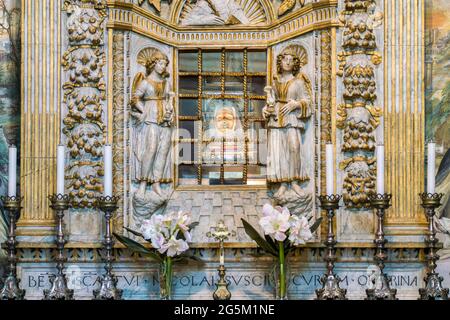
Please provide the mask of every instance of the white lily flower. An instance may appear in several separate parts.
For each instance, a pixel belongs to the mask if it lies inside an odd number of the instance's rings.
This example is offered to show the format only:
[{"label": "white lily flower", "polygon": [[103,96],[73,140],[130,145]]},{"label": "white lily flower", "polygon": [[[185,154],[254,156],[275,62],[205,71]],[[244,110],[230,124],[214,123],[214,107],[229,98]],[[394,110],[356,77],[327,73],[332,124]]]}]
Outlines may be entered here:
[{"label": "white lily flower", "polygon": [[291,216],[288,209],[279,207],[275,208],[269,205],[265,205],[263,210],[265,215],[264,217],[260,219],[259,223],[263,229],[264,234],[268,235],[278,241],[284,241],[287,237],[286,233],[290,227],[289,219]]},{"label": "white lily flower", "polygon": [[153,215],[151,218],[142,222],[140,230],[142,234],[146,240],[150,240],[155,235],[162,232],[162,216],[158,215]]},{"label": "white lily flower", "polygon": [[189,213],[185,213],[181,211],[179,211],[177,215],[177,226],[183,231],[187,231],[191,222],[191,214]]},{"label": "white lily flower", "polygon": [[186,241],[180,239],[176,239],[176,238],[172,236],[167,243],[166,243],[159,249],[157,250],[163,255],[166,251],[167,256],[172,257],[173,257],[182,253],[189,249],[189,247]]},{"label": "white lily flower", "polygon": [[301,217],[295,216],[293,215],[290,220],[290,226],[291,224],[289,235],[289,240],[295,245],[304,244],[313,237],[312,236],[312,235],[308,221],[305,217]]},{"label": "white lily flower", "polygon": [[159,249],[165,244],[166,240],[163,234],[161,233],[157,233],[156,235],[155,233],[151,239],[151,243],[154,248]]}]

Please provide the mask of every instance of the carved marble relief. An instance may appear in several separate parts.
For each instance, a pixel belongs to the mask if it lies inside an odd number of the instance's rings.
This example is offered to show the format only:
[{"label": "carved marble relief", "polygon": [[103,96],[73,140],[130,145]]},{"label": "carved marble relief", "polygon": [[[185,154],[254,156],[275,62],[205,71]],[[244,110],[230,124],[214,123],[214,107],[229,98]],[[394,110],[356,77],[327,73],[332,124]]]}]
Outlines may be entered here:
[{"label": "carved marble relief", "polygon": [[[278,17],[281,17],[287,14],[288,13],[293,11],[296,6],[297,0],[282,0],[278,8],[277,13]],[[300,8],[304,7],[304,6],[307,1],[305,0],[298,0],[298,8]]]},{"label": "carved marble relief", "polygon": [[377,98],[377,86],[375,74],[375,69],[381,62],[381,54],[376,51],[377,45],[374,30],[381,22],[383,16],[374,12],[376,1],[363,1],[345,0],[345,10],[339,18],[344,25],[342,33],[342,45],[343,51],[338,54],[339,68],[337,74],[343,78],[343,86],[342,103],[338,106],[337,117],[337,127],[343,131],[341,149],[346,154],[339,167],[345,172],[343,188],[343,199],[348,208],[366,208],[368,204],[368,196],[375,193],[375,187],[374,180],[376,176],[375,172],[373,154],[376,142],[376,129],[379,125],[382,114],[381,108],[375,105]]},{"label": "carved marble relief", "polygon": [[267,22],[266,15],[262,6],[258,0],[251,0],[247,1],[241,0],[187,0],[182,10],[179,21],[180,25],[188,26],[203,25],[257,25]]},{"label": "carved marble relief", "polygon": [[102,115],[106,88],[104,72],[105,63],[104,44],[104,32],[106,11],[104,2],[99,0],[83,1],[65,1],[65,7],[68,17],[66,24],[69,44],[67,50],[63,55],[62,64],[65,71],[66,81],[63,85],[64,95],[64,103],[67,109],[63,119],[63,131],[68,149],[69,157],[67,172],[67,189],[72,198],[73,208],[83,208],[92,207],[95,198],[102,190],[102,165],[101,160],[105,126],[102,119]]},{"label": "carved marble relief", "polygon": [[144,68],[146,72],[138,72],[134,77],[131,94],[130,113],[132,120],[131,178],[137,187],[132,199],[135,221],[139,223],[143,218],[148,218],[166,203],[170,197],[172,190],[169,186],[172,182],[172,151],[172,141],[174,117],[174,100],[175,94],[172,90],[169,79],[170,61],[167,55],[153,47],[146,47],[139,52],[136,62]]},{"label": "carved marble relief", "polygon": [[266,87],[267,97],[266,105],[263,110],[263,115],[267,122],[268,134],[267,181],[273,192],[272,198],[277,204],[286,206],[293,212],[300,214],[306,214],[312,211],[312,192],[309,188],[310,180],[314,180],[314,171],[310,165],[312,160],[307,156],[313,154],[311,137],[306,135],[306,131],[310,129],[312,116],[314,112],[314,99],[310,68],[306,68],[311,58],[303,45],[294,42],[284,46],[276,56],[274,63],[275,67],[272,86]]}]

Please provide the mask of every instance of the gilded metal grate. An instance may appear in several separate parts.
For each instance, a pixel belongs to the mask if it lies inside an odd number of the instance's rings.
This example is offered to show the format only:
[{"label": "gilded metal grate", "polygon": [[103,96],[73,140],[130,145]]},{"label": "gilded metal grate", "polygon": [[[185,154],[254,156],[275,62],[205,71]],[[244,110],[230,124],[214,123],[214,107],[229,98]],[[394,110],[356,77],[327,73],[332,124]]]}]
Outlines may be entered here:
[{"label": "gilded metal grate", "polygon": [[[253,49],[230,50],[224,48],[217,50],[180,50],[178,57],[178,99],[179,97],[177,150],[178,185],[226,185],[265,185],[265,161],[261,161],[260,142],[261,129],[265,129],[265,122],[261,115],[265,100],[264,88],[267,82],[267,50]],[[222,113],[229,117],[233,113],[232,130],[225,126],[224,132],[231,132],[226,134],[221,131],[223,122],[219,122]],[[191,156],[186,157],[185,150]]]}]

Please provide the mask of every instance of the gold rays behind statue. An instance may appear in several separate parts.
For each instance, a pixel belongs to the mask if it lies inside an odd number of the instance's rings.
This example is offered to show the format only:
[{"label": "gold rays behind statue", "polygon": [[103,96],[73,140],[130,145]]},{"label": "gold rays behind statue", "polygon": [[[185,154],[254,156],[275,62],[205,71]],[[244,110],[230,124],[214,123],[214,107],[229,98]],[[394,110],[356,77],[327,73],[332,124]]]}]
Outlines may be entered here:
[{"label": "gold rays behind statue", "polygon": [[162,52],[159,49],[151,47],[147,48],[146,48],[140,51],[137,57],[137,63],[145,67],[148,61],[150,61],[155,54],[161,54],[162,56]]},{"label": "gold rays behind statue", "polygon": [[[165,58],[167,58],[159,49],[151,47],[144,49],[140,51],[137,57],[137,62],[145,68],[147,65],[147,63],[151,61],[155,56],[159,56]],[[138,72],[134,78],[132,86],[132,93],[133,95],[135,91],[143,79],[145,79],[145,74],[141,72]]]}]

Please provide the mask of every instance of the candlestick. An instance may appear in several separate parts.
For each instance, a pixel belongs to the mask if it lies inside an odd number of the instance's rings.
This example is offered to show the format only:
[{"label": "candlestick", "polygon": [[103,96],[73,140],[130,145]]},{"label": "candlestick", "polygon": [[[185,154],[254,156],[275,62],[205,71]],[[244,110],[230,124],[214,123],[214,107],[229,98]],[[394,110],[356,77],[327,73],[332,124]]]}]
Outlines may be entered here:
[{"label": "candlestick", "polygon": [[65,186],[65,147],[62,145],[58,145],[57,150],[57,195],[64,195],[65,189],[64,184]]},{"label": "candlestick", "polygon": [[6,243],[8,255],[9,271],[5,280],[3,288],[0,291],[0,300],[23,300],[25,296],[25,291],[19,287],[20,281],[17,276],[17,264],[16,247],[17,243],[16,236],[16,223],[20,216],[21,204],[22,198],[14,197],[1,197],[3,205],[8,214],[9,229],[8,236]]},{"label": "candlestick", "polygon": [[8,197],[16,197],[17,193],[17,148],[13,145],[12,144],[9,148],[9,154],[8,175]]},{"label": "candlestick", "polygon": [[436,146],[434,142],[430,142],[429,144],[428,142],[428,150],[427,171],[427,191],[430,195],[435,193],[435,173],[436,151]]},{"label": "candlestick", "polygon": [[384,166],[384,145],[377,145],[376,149],[377,163],[377,193],[379,194],[383,194],[385,193],[384,184],[384,171],[385,173]]},{"label": "candlestick", "polygon": [[333,145],[331,144],[327,144],[326,147],[326,194],[331,196],[334,192],[334,171],[333,150]]},{"label": "candlestick", "polygon": [[118,207],[117,205],[119,198],[114,196],[112,197],[98,197],[96,204],[97,207],[104,212],[105,218],[105,232],[103,244],[104,248],[104,254],[103,259],[105,263],[105,268],[106,273],[102,275],[100,282],[100,288],[93,291],[95,301],[96,300],[122,300],[122,290],[117,288],[117,284],[118,280],[112,271],[113,266],[112,265],[114,259],[113,252],[114,241],[112,237],[111,226],[111,220],[114,212]]},{"label": "candlestick", "polygon": [[434,222],[435,214],[435,210],[442,205],[441,202],[443,194],[422,193],[420,195],[422,202],[422,206],[425,210],[428,223],[428,233],[425,239],[429,253],[426,256],[428,263],[427,269],[427,274],[424,279],[425,283],[425,288],[419,288],[420,300],[448,300],[449,289],[442,286],[443,278],[436,270],[439,257],[437,253],[439,239],[436,237],[435,220]]},{"label": "candlestick", "polygon": [[325,241],[325,244],[327,251],[325,258],[327,268],[327,272],[321,277],[322,288],[316,290],[317,300],[346,300],[346,289],[341,289],[339,285],[342,280],[339,276],[334,273],[334,264],[336,260],[336,251],[335,247],[337,243],[333,229],[333,219],[336,211],[339,207],[339,202],[342,197],[341,195],[336,195],[332,194],[328,195],[319,196],[320,204],[321,208],[327,211],[328,225],[328,230],[327,237]]},{"label": "candlestick", "polygon": [[110,145],[105,145],[104,148],[104,196],[107,197],[112,197],[113,190],[113,186],[112,184],[113,180],[112,175],[112,146]]},{"label": "candlestick", "polygon": [[376,246],[374,259],[377,263],[380,272],[378,277],[376,280],[375,288],[367,289],[366,288],[367,300],[397,300],[396,296],[397,290],[390,288],[388,276],[384,271],[385,266],[384,262],[387,258],[385,247],[387,240],[385,239],[384,224],[385,210],[389,208],[392,195],[390,194],[378,194],[369,196],[369,198],[372,208],[376,209],[376,213],[378,222],[376,236],[374,242]]},{"label": "candlestick", "polygon": [[64,273],[64,264],[67,259],[64,255],[64,249],[66,242],[63,230],[64,211],[68,210],[70,206],[70,200],[69,195],[59,194],[48,196],[51,203],[50,207],[54,210],[57,221],[56,236],[57,254],[55,258],[56,262],[57,273],[54,279],[51,280],[51,289],[44,289],[44,300],[72,300],[73,298],[74,291],[68,288],[66,275]]}]

